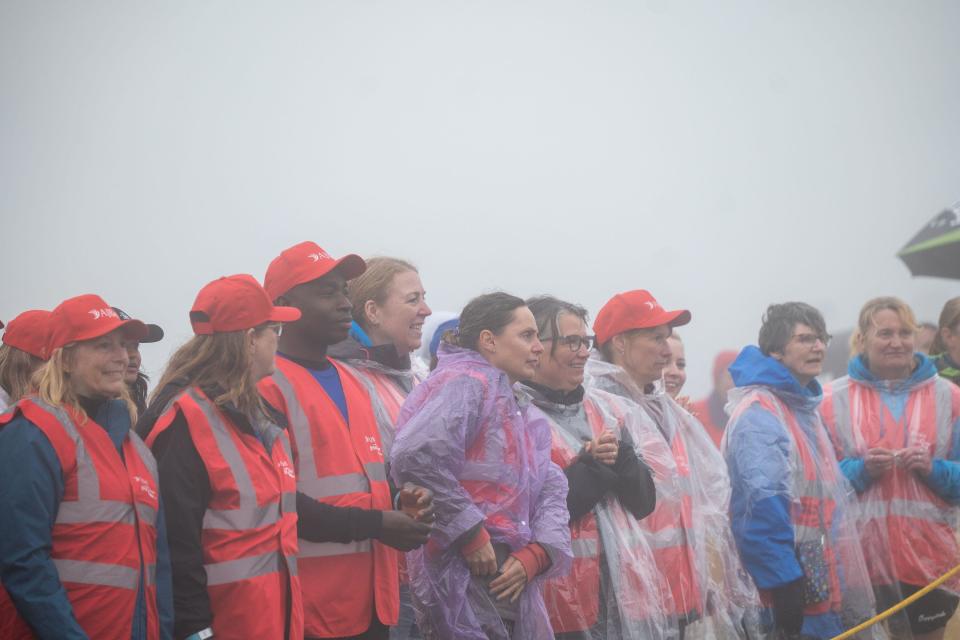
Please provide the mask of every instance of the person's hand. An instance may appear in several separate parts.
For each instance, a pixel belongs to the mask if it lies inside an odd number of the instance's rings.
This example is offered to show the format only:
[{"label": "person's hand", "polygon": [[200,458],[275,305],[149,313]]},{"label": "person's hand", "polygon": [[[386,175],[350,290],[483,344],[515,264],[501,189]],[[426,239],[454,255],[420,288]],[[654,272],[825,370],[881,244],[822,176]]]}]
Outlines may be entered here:
[{"label": "person's hand", "polygon": [[613,465],[616,461],[619,448],[619,444],[615,434],[609,430],[604,430],[601,434],[592,440],[586,443],[585,450],[599,462],[608,465]]},{"label": "person's hand", "polygon": [[692,416],[697,417],[697,414],[694,410],[693,403],[689,396],[677,396],[674,400],[678,405],[692,415]]},{"label": "person's hand", "polygon": [[433,499],[433,492],[426,488],[410,483],[405,483],[399,493],[399,505],[401,510],[408,515],[419,522],[431,524],[435,521],[436,517],[434,512]]},{"label": "person's hand", "polygon": [[880,448],[870,448],[865,458],[865,467],[868,474],[872,479],[876,479],[882,476],[888,472],[894,467],[895,459],[894,453],[888,449]]},{"label": "person's hand", "polygon": [[917,474],[923,478],[928,477],[932,471],[932,458],[927,447],[912,447],[902,450],[898,455],[898,460],[900,465],[904,468]]},{"label": "person's hand", "polygon": [[389,546],[402,551],[410,551],[419,547],[426,543],[432,530],[432,525],[425,523],[419,522],[403,511],[382,511],[383,518],[380,541]]},{"label": "person's hand", "polygon": [[517,600],[526,586],[528,581],[528,577],[522,563],[512,556],[509,556],[506,560],[501,568],[501,574],[490,583],[490,593],[500,600],[509,599],[512,603]]},{"label": "person's hand", "polygon": [[494,575],[497,571],[496,555],[491,543],[488,541],[485,545],[465,556],[465,559],[472,575],[477,576],[485,576]]}]

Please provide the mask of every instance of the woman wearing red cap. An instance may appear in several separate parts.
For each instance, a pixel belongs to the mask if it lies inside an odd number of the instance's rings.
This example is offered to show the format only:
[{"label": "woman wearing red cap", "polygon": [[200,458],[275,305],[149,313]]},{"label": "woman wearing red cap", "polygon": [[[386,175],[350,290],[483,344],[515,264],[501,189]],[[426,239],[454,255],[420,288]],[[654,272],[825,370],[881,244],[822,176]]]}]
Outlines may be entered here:
[{"label": "woman wearing red cap", "polygon": [[0,348],[0,412],[15,403],[32,389],[31,376],[47,359],[47,322],[50,312],[45,310],[32,310],[23,312],[6,325]]},{"label": "woman wearing red cap", "polygon": [[673,599],[666,603],[681,633],[694,622],[710,637],[742,637],[744,624],[756,624],[759,613],[759,597],[751,582],[745,579],[730,532],[727,505],[730,489],[725,463],[701,425],[663,389],[663,370],[671,358],[669,339],[673,328],[690,322],[689,310],[665,310],[647,290],[635,290],[613,296],[598,313],[594,325],[598,347],[587,363],[587,385],[633,400],[650,416],[673,453],[673,469],[657,469],[658,503],[653,515],[640,522],[655,540],[655,558]]},{"label": "woman wearing red cap", "polygon": [[147,327],[138,320],[123,320],[97,295],[85,295],[66,300],[48,315],[46,349],[49,359],[36,374],[36,393],[23,398],[0,419],[0,528],[0,638],[27,638],[149,640],[169,637],[169,573],[155,462],[147,447],[130,429],[135,409],[127,396],[123,376],[128,361],[126,342],[143,338]]},{"label": "woman wearing red cap", "polygon": [[272,373],[281,323],[299,319],[299,310],[274,306],[261,285],[250,275],[236,275],[213,281],[200,290],[189,316],[196,335],[171,357],[151,409],[158,404],[163,409],[147,440],[157,456],[161,487],[166,496],[171,539],[176,637],[197,640],[212,638],[303,639],[301,594],[296,566],[297,530],[295,503],[296,481],[289,441],[277,414],[269,409],[257,390],[257,381]]}]

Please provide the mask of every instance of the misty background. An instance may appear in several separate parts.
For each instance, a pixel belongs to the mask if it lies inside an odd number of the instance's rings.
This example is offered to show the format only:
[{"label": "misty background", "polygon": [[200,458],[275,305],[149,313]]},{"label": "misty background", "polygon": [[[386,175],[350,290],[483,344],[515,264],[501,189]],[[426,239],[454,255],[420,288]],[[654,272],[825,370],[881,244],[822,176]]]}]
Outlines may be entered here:
[{"label": "misty background", "polygon": [[936,213],[960,199],[960,2],[945,1],[693,2],[642,1],[576,2],[62,2],[1,0],[0,5],[0,223],[2,231],[0,318],[7,320],[27,308],[51,308],[66,297],[90,292],[167,331],[164,342],[142,347],[145,369],[156,377],[170,353],[190,335],[187,313],[200,286],[220,275],[248,272],[261,279],[270,260],[293,243],[311,238],[332,254],[393,255],[417,263],[433,310],[456,310],[478,293],[500,289],[524,296],[548,292],[596,310],[615,292],[647,287],[666,308],[690,308],[694,321],[684,329],[691,396],[707,393],[714,352],[754,342],[766,304],[800,299],[821,308],[833,333],[851,327],[864,300],[883,293],[902,296],[924,320],[935,320],[945,299],[960,293],[958,282],[912,277],[894,254]]}]

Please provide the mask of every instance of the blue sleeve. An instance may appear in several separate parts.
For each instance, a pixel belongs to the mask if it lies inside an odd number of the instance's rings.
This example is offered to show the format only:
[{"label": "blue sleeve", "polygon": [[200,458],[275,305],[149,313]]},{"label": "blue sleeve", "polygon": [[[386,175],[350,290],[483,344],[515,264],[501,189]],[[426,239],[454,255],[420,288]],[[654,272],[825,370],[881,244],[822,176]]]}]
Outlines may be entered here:
[{"label": "blue sleeve", "polygon": [[60,464],[53,447],[41,431],[22,416],[15,419],[0,431],[0,513],[5,514],[0,520],[0,580],[21,615],[40,639],[87,640],[87,636],[78,623],[50,555],[52,544],[52,530],[64,489]]},{"label": "blue sleeve", "polygon": [[157,601],[160,623],[160,640],[172,640],[174,616],[172,588],[172,571],[170,561],[170,554],[166,531],[162,497],[161,495],[157,517],[157,550],[156,565]]},{"label": "blue sleeve", "polygon": [[861,458],[848,457],[839,462],[839,466],[842,472],[858,494],[862,493],[870,486],[871,479],[865,468],[865,461]]},{"label": "blue sleeve", "polygon": [[758,588],[771,589],[790,583],[803,576],[795,551],[793,525],[790,512],[790,485],[789,440],[785,429],[774,416],[756,405],[744,411],[728,438],[727,458],[731,484],[731,528],[744,566],[754,579]]},{"label": "blue sleeve", "polygon": [[928,487],[944,500],[953,505],[960,505],[960,463],[942,459],[933,459],[932,464],[932,471],[925,481]]}]

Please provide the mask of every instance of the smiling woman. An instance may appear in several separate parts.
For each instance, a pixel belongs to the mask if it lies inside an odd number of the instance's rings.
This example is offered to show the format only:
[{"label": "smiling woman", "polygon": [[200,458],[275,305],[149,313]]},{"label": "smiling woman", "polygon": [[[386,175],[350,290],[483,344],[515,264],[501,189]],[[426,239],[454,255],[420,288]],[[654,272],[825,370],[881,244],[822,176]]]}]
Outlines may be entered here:
[{"label": "smiling woman", "polygon": [[431,489],[436,497],[437,522],[428,545],[407,555],[413,601],[426,637],[506,640],[512,638],[543,640],[553,637],[541,590],[544,577],[566,571],[571,557],[565,476],[550,458],[551,437],[549,424],[513,382],[532,378],[543,350],[533,315],[522,299],[503,292],[477,296],[462,310],[459,334],[440,346],[438,367],[408,397],[398,420],[398,433],[391,456],[391,472],[398,483],[409,481]]},{"label": "smiling woman", "polygon": [[[124,375],[128,362],[127,343],[143,339],[148,331],[140,320],[122,319],[97,295],[84,295],[64,301],[48,315],[46,330],[50,358],[35,375],[36,393],[24,398],[0,418],[0,509],[6,516],[0,524],[0,563],[3,586],[0,590],[0,625],[5,637],[33,637],[26,625],[42,637],[153,638],[159,636],[163,613],[170,613],[169,591],[153,577],[166,574],[167,555],[154,458],[130,426],[137,412],[126,391]],[[88,571],[93,562],[100,570]]]}]

